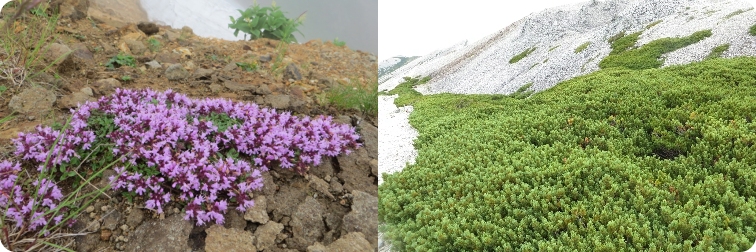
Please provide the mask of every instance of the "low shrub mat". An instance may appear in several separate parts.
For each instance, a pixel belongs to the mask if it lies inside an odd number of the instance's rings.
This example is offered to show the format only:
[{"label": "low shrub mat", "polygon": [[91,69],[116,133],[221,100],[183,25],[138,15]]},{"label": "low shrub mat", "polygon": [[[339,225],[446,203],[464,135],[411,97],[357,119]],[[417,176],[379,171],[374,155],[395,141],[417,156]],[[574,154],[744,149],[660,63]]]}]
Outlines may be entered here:
[{"label": "low shrub mat", "polygon": [[516,99],[508,96],[441,94],[402,99],[419,80],[412,78],[393,91],[400,95],[396,105],[414,105],[409,121],[420,133],[414,144],[419,153],[415,163],[394,174],[383,174],[384,182],[379,188],[379,219],[387,224],[382,228],[388,239],[402,251],[689,251],[693,249],[743,251],[751,247],[756,239],[756,129],[756,57],[742,57],[731,59],[713,59],[686,65],[644,70],[606,69],[566,81],[526,99]]}]

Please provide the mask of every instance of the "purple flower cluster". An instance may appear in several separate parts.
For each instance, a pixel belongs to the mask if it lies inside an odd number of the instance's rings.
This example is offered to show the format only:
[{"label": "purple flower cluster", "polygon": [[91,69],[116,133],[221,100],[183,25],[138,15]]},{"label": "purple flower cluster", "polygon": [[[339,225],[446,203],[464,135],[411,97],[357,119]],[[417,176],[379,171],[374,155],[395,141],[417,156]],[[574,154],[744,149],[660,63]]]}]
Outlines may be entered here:
[{"label": "purple flower cluster", "polygon": [[[39,180],[32,183],[37,189],[38,196],[34,198],[33,193],[27,193],[23,191],[20,185],[14,185],[18,177],[17,173],[21,171],[20,164],[4,161],[0,163],[0,207],[7,208],[6,216],[10,217],[9,219],[16,222],[17,227],[21,227],[26,224],[30,230],[35,230],[40,227],[47,225],[50,220],[54,220],[56,224],[62,222],[63,214],[54,217],[54,211],[45,215],[45,212],[56,208],[58,204],[63,197],[59,188],[52,181],[45,179]],[[34,208],[37,203],[39,203],[35,210]]]},{"label": "purple flower cluster", "polygon": [[[115,169],[119,176],[110,178],[115,189],[124,188],[129,191],[147,197],[146,206],[161,213],[163,206],[171,200],[172,193],[176,193],[179,199],[186,202],[186,219],[197,218],[198,225],[213,220],[220,225],[229,202],[238,204],[237,210],[244,211],[255,204],[250,197],[251,190],[259,190],[262,186],[261,172],[276,164],[283,168],[292,168],[304,175],[310,167],[320,164],[322,155],[331,156],[351,152],[350,148],[357,148],[361,145],[355,141],[359,138],[352,126],[334,124],[330,117],[305,118],[301,119],[288,113],[277,113],[273,110],[259,107],[255,104],[237,103],[223,99],[205,99],[195,100],[171,91],[157,92],[150,90],[117,90],[113,95],[101,98],[98,102],[84,104],[75,112],[65,138],[54,152],[56,160],[66,161],[76,154],[75,147],[89,148],[94,139],[94,134],[87,128],[86,121],[93,109],[113,116],[117,130],[106,136],[115,145],[112,150],[117,155],[126,155],[125,162],[135,165],[142,163],[155,168],[160,174],[151,176],[129,171],[123,166]],[[22,134],[14,142],[17,148],[16,154],[28,159],[42,161],[58,133],[51,129],[38,127],[37,133]],[[213,114],[223,114],[242,123],[235,124],[222,131],[207,117]],[[222,157],[223,152],[232,148],[251,157],[250,162]]]}]

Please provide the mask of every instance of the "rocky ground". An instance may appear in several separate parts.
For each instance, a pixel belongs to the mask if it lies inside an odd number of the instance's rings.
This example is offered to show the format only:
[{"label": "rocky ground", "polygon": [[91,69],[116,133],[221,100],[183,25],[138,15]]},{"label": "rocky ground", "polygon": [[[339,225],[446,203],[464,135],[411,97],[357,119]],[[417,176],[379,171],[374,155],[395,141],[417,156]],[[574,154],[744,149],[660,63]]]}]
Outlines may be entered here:
[{"label": "rocky ground", "polygon": [[[277,57],[277,41],[265,39],[232,42],[195,36],[189,26],[179,29],[147,23],[139,24],[121,24],[87,16],[87,4],[82,5],[77,1],[62,1],[63,17],[58,22],[59,37],[52,44],[47,58],[55,58],[69,51],[74,51],[47,72],[30,80],[34,85],[13,86],[6,81],[0,81],[8,90],[0,94],[0,119],[16,111],[17,117],[0,125],[0,149],[5,159],[15,159],[10,141],[21,132],[29,132],[35,125],[63,122],[77,104],[111,94],[116,88],[165,90],[169,89],[186,94],[192,98],[219,97],[292,111],[296,115],[331,115],[339,122],[357,126],[364,147],[349,155],[340,155],[312,169],[307,177],[278,167],[263,173],[265,186],[261,192],[255,194],[255,207],[244,214],[233,209],[227,213],[224,225],[195,226],[193,222],[184,220],[179,206],[169,204],[166,213],[159,215],[144,207],[144,200],[137,199],[131,203],[114,190],[102,195],[81,213],[76,223],[66,232],[79,233],[71,249],[81,251],[375,251],[377,246],[377,134],[377,118],[354,110],[330,107],[323,103],[324,93],[340,85],[355,85],[354,81],[368,82],[376,79],[377,64],[375,55],[316,41],[290,45],[283,59],[283,74],[270,73],[269,63]],[[120,53],[132,55],[137,59],[137,67],[123,66],[113,69],[105,67],[107,61]],[[260,71],[243,71],[235,62],[260,62]],[[160,42],[160,48],[151,47],[147,41],[152,38]],[[93,186],[102,187],[108,182],[100,179]],[[11,8],[3,8],[2,15],[16,12]],[[89,186],[84,192],[95,189]]]}]

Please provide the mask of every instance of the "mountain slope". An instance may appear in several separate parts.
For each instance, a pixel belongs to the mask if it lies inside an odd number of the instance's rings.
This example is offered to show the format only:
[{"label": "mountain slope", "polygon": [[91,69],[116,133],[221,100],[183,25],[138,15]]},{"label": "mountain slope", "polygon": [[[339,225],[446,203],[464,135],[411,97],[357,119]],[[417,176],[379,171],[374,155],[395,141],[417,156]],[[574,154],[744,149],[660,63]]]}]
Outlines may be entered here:
[{"label": "mountain slope", "polygon": [[[422,94],[447,93],[509,94],[528,83],[533,83],[529,90],[540,91],[551,87],[562,81],[590,73],[599,69],[598,63],[611,52],[611,45],[607,40],[621,33],[629,34],[640,32],[635,48],[657,39],[688,36],[697,31],[711,29],[712,35],[699,42],[661,56],[665,59],[663,66],[682,64],[703,60],[716,46],[729,44],[729,49],[723,52],[722,57],[730,58],[738,56],[756,55],[756,37],[749,35],[748,30],[756,21],[756,15],[749,3],[742,1],[692,0],[615,0],[611,1],[595,1],[547,9],[530,15],[489,36],[469,45],[458,45],[426,55],[394,71],[393,75],[380,80],[380,90],[391,89],[401,82],[404,76],[432,76],[431,82],[417,88]],[[510,63],[513,57],[529,49],[535,50],[515,63]],[[577,48],[584,44],[588,46],[578,52]]]}]

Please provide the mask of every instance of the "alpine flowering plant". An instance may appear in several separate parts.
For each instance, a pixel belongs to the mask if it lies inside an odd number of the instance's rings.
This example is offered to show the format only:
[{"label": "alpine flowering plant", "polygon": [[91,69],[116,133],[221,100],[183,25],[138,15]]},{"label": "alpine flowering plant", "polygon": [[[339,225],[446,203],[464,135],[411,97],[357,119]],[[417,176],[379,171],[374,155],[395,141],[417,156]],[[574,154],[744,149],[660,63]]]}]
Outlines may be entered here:
[{"label": "alpine flowering plant", "polygon": [[[303,175],[313,166],[320,164],[322,156],[335,156],[341,153],[347,154],[362,145],[356,142],[359,137],[351,126],[332,123],[332,117],[301,118],[253,104],[239,103],[223,99],[192,99],[172,91],[158,92],[151,90],[127,90],[117,89],[113,95],[81,105],[73,114],[69,128],[52,153],[54,162],[38,167],[41,172],[49,168],[67,170],[65,163],[80,158],[82,151],[90,148],[95,140],[107,139],[111,144],[109,150],[112,154],[123,157],[121,166],[115,168],[117,175],[109,178],[113,189],[121,189],[146,197],[145,206],[160,213],[168,202],[175,200],[185,203],[186,220],[195,218],[198,225],[211,221],[222,225],[223,215],[230,206],[242,211],[255,205],[250,196],[253,190],[260,190],[263,185],[261,173],[274,165],[294,170]],[[47,127],[38,126],[36,133],[22,134],[13,141],[17,149],[16,154],[27,160],[42,160],[49,150],[50,143],[59,132]],[[103,136],[94,134],[96,130],[88,124],[95,117],[111,117],[115,127]]]}]

